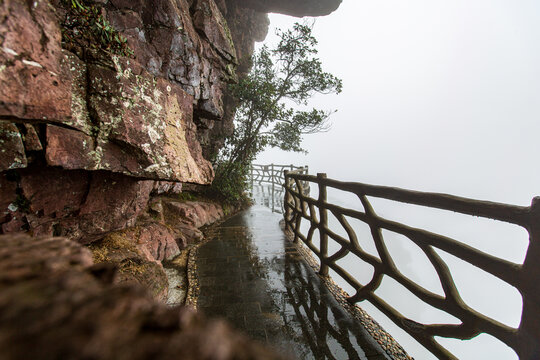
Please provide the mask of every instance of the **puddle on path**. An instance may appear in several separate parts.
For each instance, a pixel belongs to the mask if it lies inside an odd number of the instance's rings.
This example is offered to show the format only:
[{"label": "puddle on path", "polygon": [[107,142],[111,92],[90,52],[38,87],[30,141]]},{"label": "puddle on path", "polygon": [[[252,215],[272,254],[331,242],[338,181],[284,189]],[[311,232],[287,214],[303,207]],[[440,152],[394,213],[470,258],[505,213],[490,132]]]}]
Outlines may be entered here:
[{"label": "puddle on path", "polygon": [[272,214],[270,210],[261,206],[255,206],[231,218],[209,233],[210,240],[200,247],[196,261],[200,287],[198,303],[199,309],[209,316],[226,318],[232,325],[254,339],[274,347],[281,353],[300,359],[390,359],[387,355],[360,324],[352,319],[350,315],[336,300],[312,269],[303,259],[293,244],[286,239],[279,226],[280,215]]}]

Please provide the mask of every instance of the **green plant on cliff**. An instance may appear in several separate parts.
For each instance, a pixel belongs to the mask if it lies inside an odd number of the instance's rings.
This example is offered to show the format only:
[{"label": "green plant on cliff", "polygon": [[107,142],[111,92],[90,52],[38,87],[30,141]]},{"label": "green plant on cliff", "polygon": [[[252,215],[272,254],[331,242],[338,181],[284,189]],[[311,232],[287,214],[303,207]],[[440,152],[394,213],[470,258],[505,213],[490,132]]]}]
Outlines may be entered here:
[{"label": "green plant on cliff", "polygon": [[61,25],[63,43],[69,49],[76,47],[83,49],[90,49],[104,52],[108,54],[127,56],[133,56],[133,51],[128,47],[127,39],[116,31],[104,16],[102,7],[97,4],[91,4],[84,0],[62,0],[61,2],[66,11],[65,16]]},{"label": "green plant on cliff", "polygon": [[231,86],[231,92],[238,105],[235,116],[235,130],[232,136],[227,138],[224,147],[214,159],[216,174],[213,187],[229,200],[239,200],[246,189],[246,180],[250,163],[265,147],[275,147],[287,151],[304,152],[301,146],[302,136],[328,130],[328,119],[332,112],[316,109],[304,110],[299,108],[308,106],[308,100],[316,93],[340,93],[342,88],[341,80],[329,73],[323,71],[316,49],[317,41],[312,34],[312,25],[296,23],[291,30],[277,32],[281,39],[274,50],[263,46],[252,58],[252,67],[250,73]]}]

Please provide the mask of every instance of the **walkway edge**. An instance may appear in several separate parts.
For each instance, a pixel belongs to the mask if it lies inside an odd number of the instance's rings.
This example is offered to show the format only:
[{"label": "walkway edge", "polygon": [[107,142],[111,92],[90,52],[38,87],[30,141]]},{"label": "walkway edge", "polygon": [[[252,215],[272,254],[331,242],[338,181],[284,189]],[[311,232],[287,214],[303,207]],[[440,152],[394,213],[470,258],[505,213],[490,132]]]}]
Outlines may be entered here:
[{"label": "walkway edge", "polygon": [[[340,287],[336,283],[330,276],[324,276],[318,275],[321,280],[344,309],[354,318],[359,321],[366,330],[391,358],[397,360],[414,360],[402,347],[387,331],[383,329],[381,325],[359,306],[350,304],[346,299],[350,296]],[[319,268],[320,267],[315,258],[308,249],[300,242],[295,244],[299,252],[310,267],[318,274]],[[293,243],[294,236],[291,231],[285,228],[285,220],[280,220],[280,226],[288,240]]]},{"label": "walkway edge", "polygon": [[229,213],[215,222],[202,228],[204,239],[190,248],[188,255],[187,266],[186,270],[187,278],[187,290],[184,305],[197,310],[198,306],[197,304],[200,291],[200,286],[197,271],[196,261],[199,248],[212,239],[208,235],[208,231],[219,226],[221,224],[230,218],[245,210],[245,207],[241,207]]}]

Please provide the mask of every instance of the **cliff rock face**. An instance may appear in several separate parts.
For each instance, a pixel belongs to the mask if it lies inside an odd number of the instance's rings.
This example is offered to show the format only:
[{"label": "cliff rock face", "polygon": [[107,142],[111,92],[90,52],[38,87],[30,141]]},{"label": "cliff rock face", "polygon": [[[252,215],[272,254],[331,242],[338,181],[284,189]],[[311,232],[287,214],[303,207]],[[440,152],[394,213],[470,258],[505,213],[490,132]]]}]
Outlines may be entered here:
[{"label": "cliff rock face", "polygon": [[[145,207],[154,186],[151,180],[170,181],[209,184],[213,177],[212,167],[205,158],[198,138],[206,139],[206,146],[212,146],[210,137],[203,134],[225,118],[223,99],[227,84],[235,80],[237,56],[227,22],[215,2],[210,0],[184,1],[102,1],[96,6],[113,27],[126,37],[134,56],[97,56],[92,49],[79,46],[67,46],[61,35],[70,17],[69,3],[40,1],[30,3],[14,0],[7,0],[0,5],[0,185],[2,233],[30,230],[34,235],[65,235],[84,242],[94,241],[108,232],[130,226]],[[229,115],[228,128],[233,121]]]},{"label": "cliff rock face", "polygon": [[[227,86],[248,71],[255,41],[263,41],[269,27],[267,11],[279,11],[297,16],[326,14],[338,5],[340,1],[176,0],[4,0],[0,2],[0,235],[0,256],[0,346],[6,359],[33,358],[168,359],[173,357],[210,359],[279,358],[232,332],[224,324],[204,322],[184,309],[179,312],[156,303],[139,289],[125,284],[132,281],[143,285],[155,299],[165,300],[169,285],[161,262],[177,257],[181,250],[203,237],[197,227],[216,221],[226,212],[219,204],[203,201],[179,201],[183,184],[210,184],[214,173],[208,158],[222,146],[224,137],[233,132],[234,101],[227,94]],[[113,277],[111,262],[119,272]]]},{"label": "cliff rock face", "polygon": [[6,0],[0,4],[0,232],[30,231],[36,235],[65,235],[83,242],[94,241],[108,232],[132,226],[148,201],[152,190],[166,187],[166,181],[209,184],[213,177],[212,167],[205,158],[216,152],[223,143],[223,137],[233,132],[234,101],[226,96],[227,85],[246,72],[255,41],[263,41],[268,29],[267,11],[278,11],[298,16],[327,14],[338,6],[340,1],[182,0],[123,0],[79,1],[86,6],[98,9],[100,16],[126,38],[134,56],[98,54],[92,43],[80,44],[70,42],[70,36],[80,36],[84,29],[75,28],[80,22],[69,10],[71,2],[63,0],[25,2],[16,0]]},{"label": "cliff rock face", "polygon": [[[227,96],[227,86],[247,71],[255,41],[264,40],[268,27],[267,11],[279,11],[297,16],[326,14],[337,7],[340,1],[184,0],[77,0],[79,7],[66,0],[3,0],[0,7],[0,233],[28,232],[36,236],[65,236],[85,244],[104,239],[109,233],[134,227],[153,195],[173,190],[181,192],[181,183],[210,184],[213,178],[213,170],[207,158],[222,146],[224,137],[233,131],[234,101]],[[113,45],[128,46],[129,52],[115,51]]]}]

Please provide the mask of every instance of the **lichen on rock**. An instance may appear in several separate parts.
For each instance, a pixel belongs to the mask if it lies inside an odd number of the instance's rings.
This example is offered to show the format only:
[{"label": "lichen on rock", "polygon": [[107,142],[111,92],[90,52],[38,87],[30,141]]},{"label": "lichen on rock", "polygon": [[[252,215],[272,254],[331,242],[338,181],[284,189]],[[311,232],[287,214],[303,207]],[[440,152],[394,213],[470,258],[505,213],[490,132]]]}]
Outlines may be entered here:
[{"label": "lichen on rock", "polygon": [[[193,344],[164,340],[163,347],[154,348],[152,335],[142,347],[147,353],[131,350],[136,337],[121,332],[122,312],[99,313],[117,299],[125,310],[139,304],[157,310],[147,317],[166,327],[159,315],[171,313],[141,297],[140,293],[121,286],[104,287],[96,283],[89,271],[68,276],[69,284],[54,275],[75,257],[72,265],[87,268],[89,256],[77,243],[90,246],[97,262],[116,264],[120,282],[136,282],[150,289],[153,296],[163,299],[168,289],[162,264],[203,238],[199,228],[217,220],[227,213],[220,205],[208,201],[180,198],[178,194],[186,184],[209,184],[213,178],[213,168],[206,158],[223,146],[223,138],[233,131],[234,102],[227,94],[227,86],[247,71],[255,40],[260,41],[267,35],[268,17],[242,1],[232,0],[78,0],[74,2],[59,0],[18,1],[0,0],[0,172],[0,234],[26,232],[35,237],[46,236],[29,247],[29,254],[39,260],[39,245],[48,253],[50,244],[66,249],[57,249],[58,259],[49,259],[35,267],[44,271],[30,275],[43,281],[29,287],[41,295],[59,292],[70,295],[61,299],[66,308],[87,316],[83,328],[94,331],[90,340],[85,336],[71,336],[80,323],[55,323],[57,318],[48,319],[55,329],[50,337],[38,337],[29,326],[18,338],[5,331],[22,319],[32,322],[39,315],[48,315],[40,303],[31,311],[23,306],[0,306],[0,348],[12,350],[13,358],[32,358],[39,349],[51,346],[51,358],[77,350],[77,355],[90,358],[150,358],[140,354],[164,353],[164,359],[179,354]],[[117,35],[133,53],[110,51],[92,43],[90,34],[80,34],[82,27],[70,11],[70,5],[78,3],[92,10],[92,17],[107,28],[103,34]],[[0,258],[22,253],[16,242],[27,244],[28,240],[14,236],[15,245],[4,252],[7,242],[0,241]],[[112,329],[107,334],[123,335],[105,350],[86,346],[89,341],[98,344],[114,342],[98,330],[103,326]],[[15,301],[3,283],[0,293],[0,305]],[[20,344],[29,339],[40,339],[31,350]],[[61,343],[52,335],[70,335],[70,341]],[[39,324],[39,332],[48,334],[50,329]],[[145,331],[146,327],[137,323],[131,329]],[[70,240],[50,240],[52,235],[65,237]],[[8,263],[1,260],[0,278]],[[79,36],[81,41],[69,41],[68,37]],[[84,299],[80,304],[73,303],[74,299]],[[223,330],[211,329],[219,336]],[[207,358],[215,358],[209,349]]]}]

